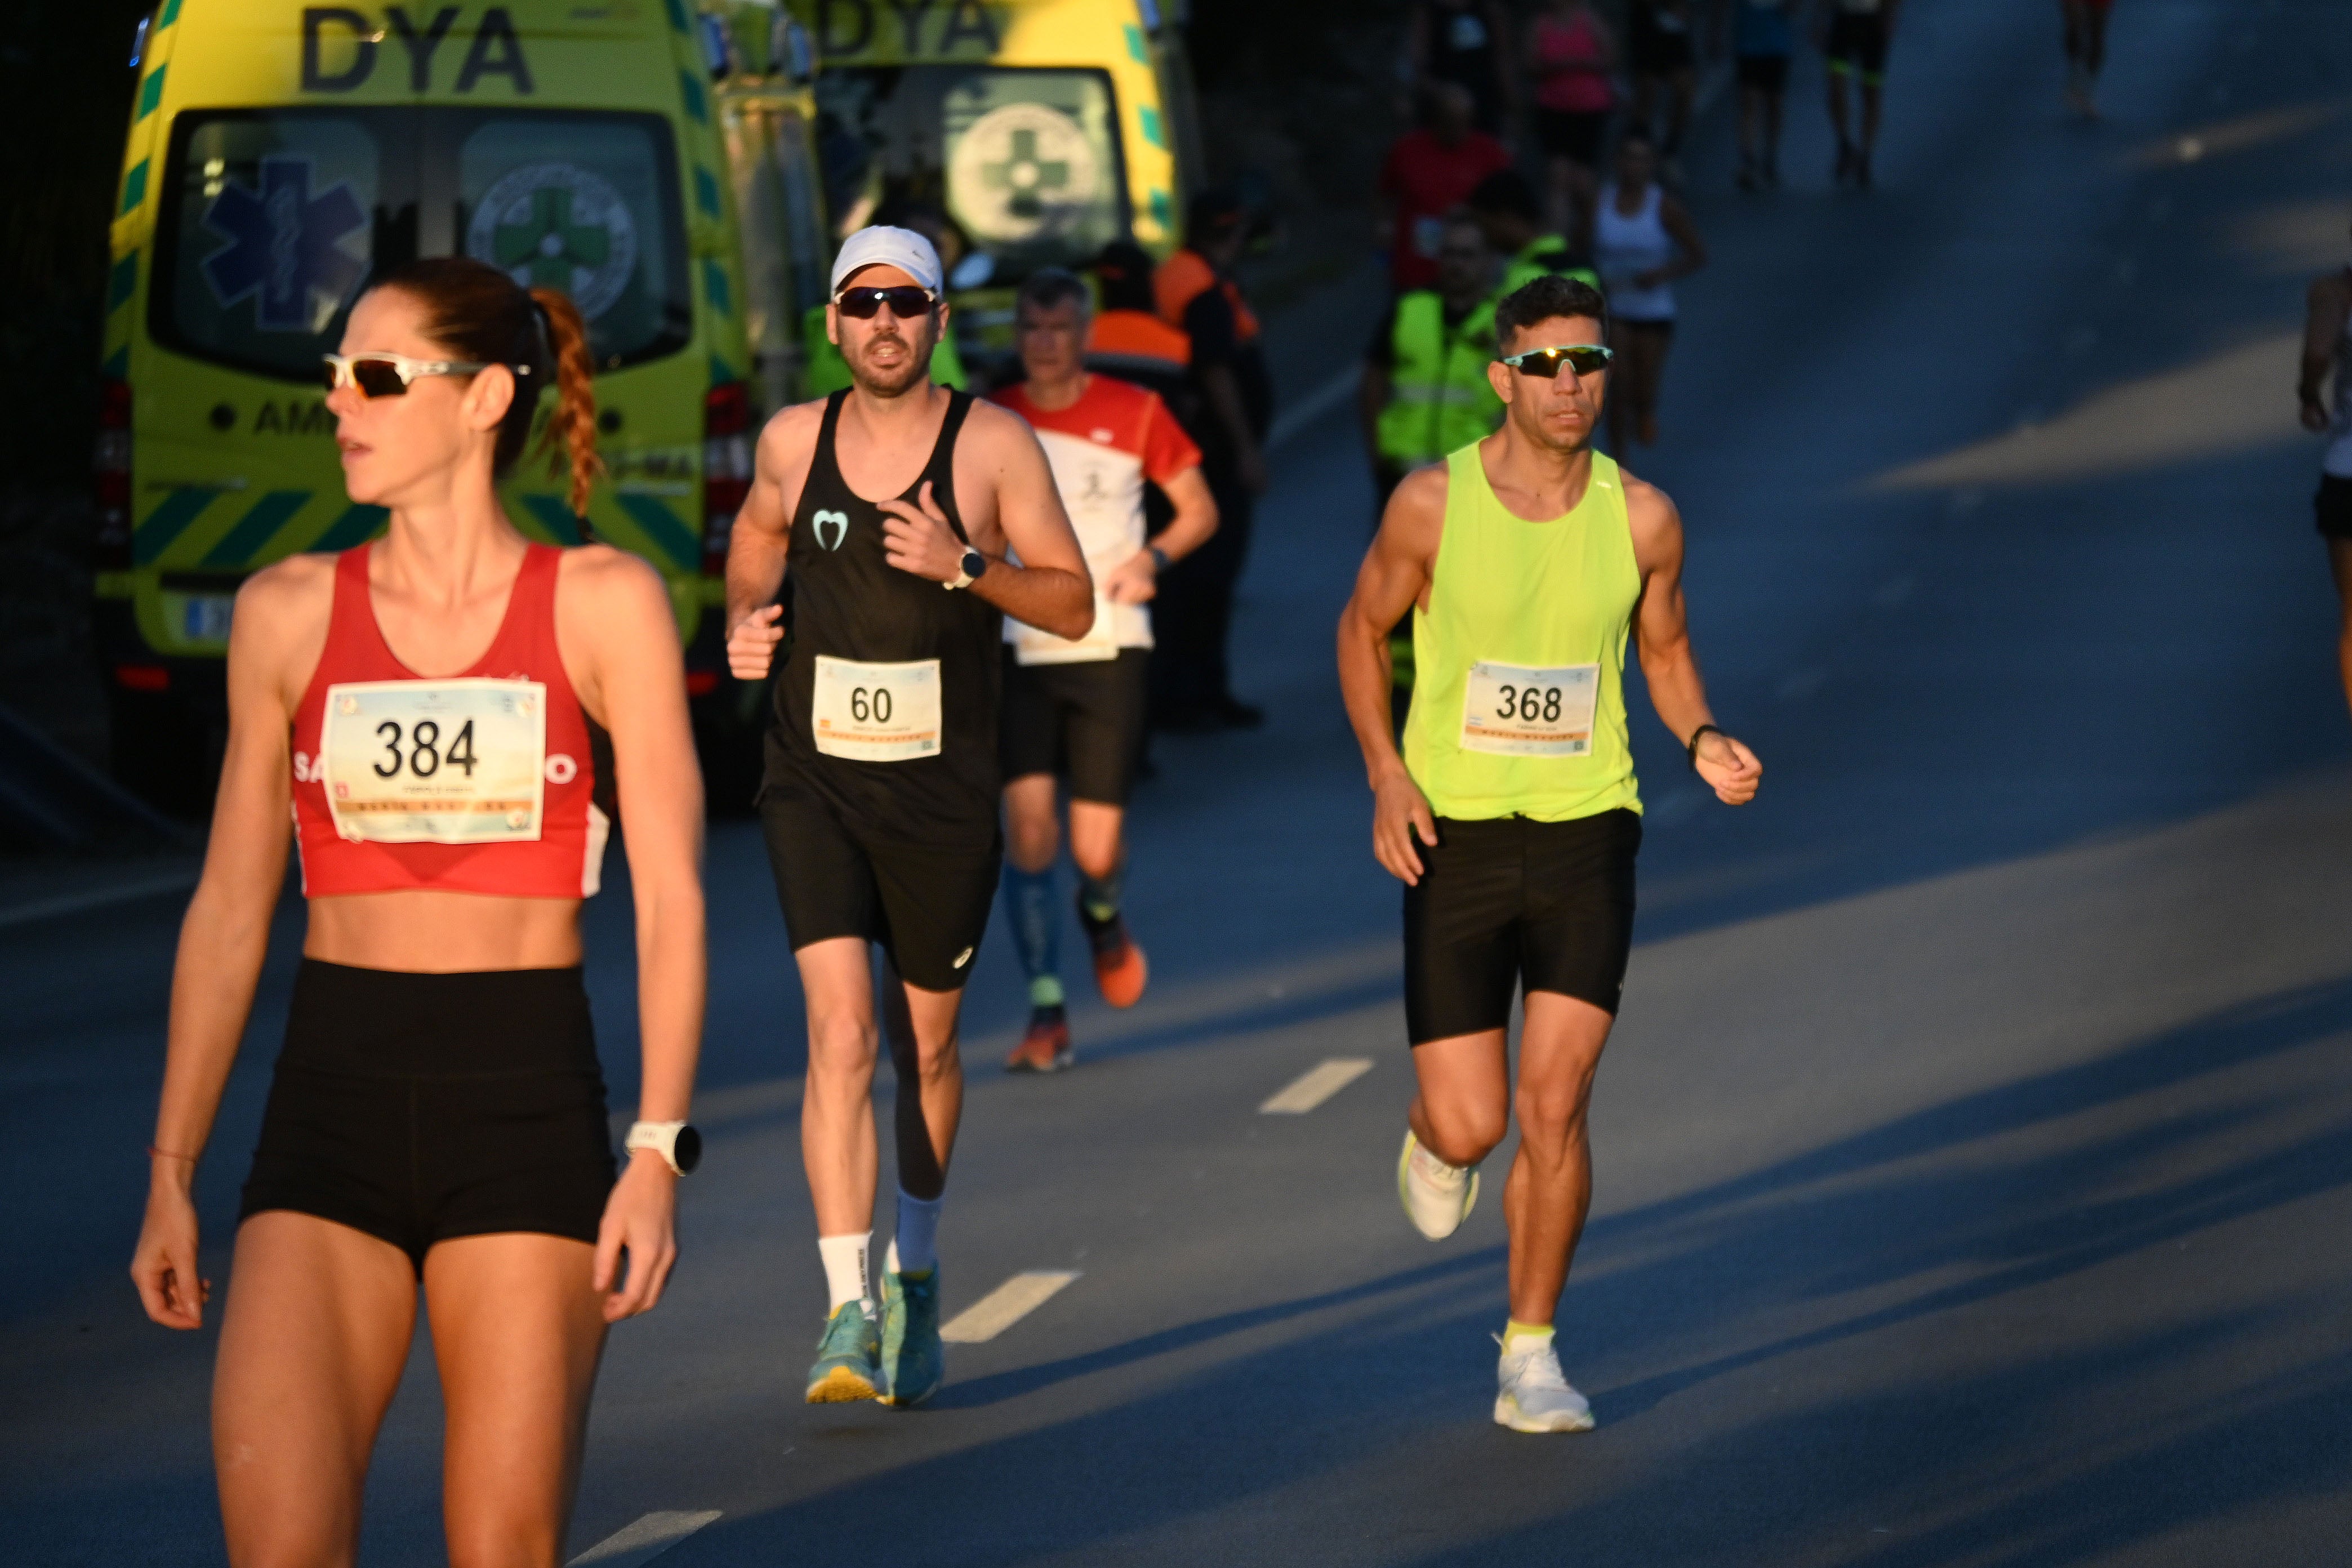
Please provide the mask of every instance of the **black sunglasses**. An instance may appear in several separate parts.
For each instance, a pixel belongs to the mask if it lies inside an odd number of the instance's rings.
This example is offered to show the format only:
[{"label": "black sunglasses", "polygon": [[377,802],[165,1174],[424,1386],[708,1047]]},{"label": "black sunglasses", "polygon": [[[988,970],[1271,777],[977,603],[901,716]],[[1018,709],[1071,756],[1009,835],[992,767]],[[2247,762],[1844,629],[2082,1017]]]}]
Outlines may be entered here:
[{"label": "black sunglasses", "polygon": [[1502,357],[1500,363],[1528,374],[1549,379],[1557,375],[1563,362],[1579,375],[1590,374],[1606,368],[1613,358],[1613,351],[1606,347],[1590,344],[1546,347]]},{"label": "black sunglasses", "polygon": [[935,302],[932,293],[918,285],[889,286],[871,286],[845,288],[836,297],[835,303],[841,314],[856,320],[871,319],[886,304],[895,317],[904,320],[928,315]]}]

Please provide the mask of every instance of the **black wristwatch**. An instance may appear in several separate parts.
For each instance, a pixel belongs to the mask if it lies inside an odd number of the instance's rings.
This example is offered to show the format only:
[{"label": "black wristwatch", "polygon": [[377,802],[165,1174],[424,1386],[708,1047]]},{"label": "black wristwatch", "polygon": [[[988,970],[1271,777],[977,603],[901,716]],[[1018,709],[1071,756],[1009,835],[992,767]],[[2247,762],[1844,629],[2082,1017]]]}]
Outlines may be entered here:
[{"label": "black wristwatch", "polygon": [[1688,761],[1692,771],[1696,772],[1697,748],[1700,740],[1709,732],[1720,734],[1725,733],[1716,725],[1710,722],[1701,725],[1692,732],[1686,746]]},{"label": "black wristwatch", "polygon": [[1154,563],[1155,574],[1165,572],[1171,564],[1171,559],[1167,552],[1157,544],[1148,544],[1148,551]]},{"label": "black wristwatch", "polygon": [[965,588],[983,574],[988,565],[988,559],[975,548],[968,546],[960,560],[960,577],[944,584],[950,590]]}]

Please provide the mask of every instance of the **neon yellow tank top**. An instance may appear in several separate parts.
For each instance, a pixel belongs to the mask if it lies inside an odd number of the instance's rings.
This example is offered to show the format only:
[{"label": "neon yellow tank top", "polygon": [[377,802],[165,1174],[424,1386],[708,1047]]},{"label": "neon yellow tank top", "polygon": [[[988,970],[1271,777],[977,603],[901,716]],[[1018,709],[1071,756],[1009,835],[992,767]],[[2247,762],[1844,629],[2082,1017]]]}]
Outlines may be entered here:
[{"label": "neon yellow tank top", "polygon": [[1618,465],[1594,452],[1587,491],[1571,512],[1536,523],[1513,516],[1495,496],[1474,443],[1449,456],[1447,500],[1427,610],[1412,616],[1416,683],[1403,738],[1405,764],[1437,816],[1464,821],[1521,816],[1542,821],[1571,820],[1622,807],[1641,810],[1628,741],[1622,678],[1630,619],[1641,588]]}]

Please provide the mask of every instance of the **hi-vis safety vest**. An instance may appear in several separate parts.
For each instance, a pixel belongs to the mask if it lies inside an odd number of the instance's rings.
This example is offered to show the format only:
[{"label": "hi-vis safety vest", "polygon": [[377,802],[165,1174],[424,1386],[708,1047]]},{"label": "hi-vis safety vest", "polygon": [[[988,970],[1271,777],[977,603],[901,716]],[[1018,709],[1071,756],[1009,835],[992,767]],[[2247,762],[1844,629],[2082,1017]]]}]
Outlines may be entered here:
[{"label": "hi-vis safety vest", "polygon": [[1495,302],[1485,300],[1451,331],[1444,326],[1443,299],[1433,290],[1417,290],[1399,299],[1392,337],[1391,396],[1378,420],[1379,454],[1391,467],[1410,468],[1439,460],[1458,448],[1492,434],[1500,423],[1505,407],[1487,379],[1486,368],[1496,353]]},{"label": "hi-vis safety vest", "polygon": [[1601,287],[1598,274],[1590,266],[1580,264],[1566,240],[1556,235],[1540,236],[1508,261],[1499,294],[1507,295],[1542,276],[1558,275],[1580,281],[1598,290]]}]

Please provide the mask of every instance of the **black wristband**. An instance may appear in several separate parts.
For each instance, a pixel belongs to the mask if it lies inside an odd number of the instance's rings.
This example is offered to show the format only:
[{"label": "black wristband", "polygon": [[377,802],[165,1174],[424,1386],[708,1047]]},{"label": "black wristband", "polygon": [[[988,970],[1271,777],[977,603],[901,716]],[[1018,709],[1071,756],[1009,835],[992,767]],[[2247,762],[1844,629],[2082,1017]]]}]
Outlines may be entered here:
[{"label": "black wristband", "polygon": [[1708,732],[1724,734],[1717,725],[1709,722],[1704,723],[1692,732],[1686,746],[1687,759],[1692,771],[1696,773],[1696,752],[1699,740]]},{"label": "black wristband", "polygon": [[1156,543],[1148,543],[1147,549],[1154,563],[1155,574],[1166,571],[1171,563],[1171,559],[1167,552]]}]

